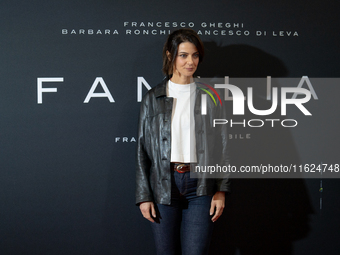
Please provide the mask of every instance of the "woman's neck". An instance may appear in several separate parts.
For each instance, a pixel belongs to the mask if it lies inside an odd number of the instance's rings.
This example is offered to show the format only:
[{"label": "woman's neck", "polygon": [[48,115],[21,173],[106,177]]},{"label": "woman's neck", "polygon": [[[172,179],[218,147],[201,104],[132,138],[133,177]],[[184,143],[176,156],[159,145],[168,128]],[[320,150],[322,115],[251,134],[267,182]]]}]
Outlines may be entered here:
[{"label": "woman's neck", "polygon": [[179,84],[189,84],[193,82],[193,77],[191,77],[179,75],[175,73],[174,73],[170,80],[174,83]]}]

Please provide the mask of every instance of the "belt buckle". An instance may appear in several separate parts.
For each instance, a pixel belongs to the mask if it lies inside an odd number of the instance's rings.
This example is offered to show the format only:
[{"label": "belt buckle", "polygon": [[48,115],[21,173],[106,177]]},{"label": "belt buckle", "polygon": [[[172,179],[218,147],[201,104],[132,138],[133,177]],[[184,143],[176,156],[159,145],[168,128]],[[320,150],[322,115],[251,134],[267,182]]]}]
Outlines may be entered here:
[{"label": "belt buckle", "polygon": [[186,164],[180,164],[176,166],[176,170],[180,173],[185,173],[185,171],[180,170],[184,167],[185,167]]}]

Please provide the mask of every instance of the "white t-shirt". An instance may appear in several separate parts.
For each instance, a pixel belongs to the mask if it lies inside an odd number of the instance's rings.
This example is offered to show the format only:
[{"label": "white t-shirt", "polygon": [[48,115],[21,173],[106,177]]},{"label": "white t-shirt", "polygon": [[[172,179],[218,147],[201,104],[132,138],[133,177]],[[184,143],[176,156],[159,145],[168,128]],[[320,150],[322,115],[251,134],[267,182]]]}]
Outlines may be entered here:
[{"label": "white t-shirt", "polygon": [[173,98],[173,105],[171,123],[171,162],[192,163],[197,162],[196,151],[195,131],[194,112],[194,107],[196,91],[196,83],[184,84],[176,84],[169,80],[167,87],[167,96]]}]

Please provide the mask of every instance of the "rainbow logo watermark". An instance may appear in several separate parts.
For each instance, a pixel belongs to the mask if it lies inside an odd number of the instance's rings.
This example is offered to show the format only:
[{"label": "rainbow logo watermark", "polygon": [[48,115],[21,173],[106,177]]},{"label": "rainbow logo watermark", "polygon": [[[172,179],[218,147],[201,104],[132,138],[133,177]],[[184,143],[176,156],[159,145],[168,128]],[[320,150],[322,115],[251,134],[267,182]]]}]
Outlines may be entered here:
[{"label": "rainbow logo watermark", "polygon": [[[217,97],[222,107],[222,101],[219,95],[215,89],[211,86],[205,83],[201,82],[196,82],[196,84],[198,84],[208,87]],[[214,102],[215,106],[217,106],[217,103],[214,97],[211,92],[204,88],[200,87],[197,87],[207,93],[212,99]]]}]

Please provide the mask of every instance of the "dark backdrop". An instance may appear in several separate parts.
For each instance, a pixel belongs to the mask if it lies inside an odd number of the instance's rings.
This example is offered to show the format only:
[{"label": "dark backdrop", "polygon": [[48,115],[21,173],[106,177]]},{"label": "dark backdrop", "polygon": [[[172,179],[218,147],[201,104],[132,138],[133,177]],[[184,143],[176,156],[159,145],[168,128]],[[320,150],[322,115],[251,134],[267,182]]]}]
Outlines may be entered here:
[{"label": "dark backdrop", "polygon": [[[0,254],[154,254],[153,242],[148,224],[134,204],[134,170],[136,129],[139,105],[137,94],[139,77],[143,95],[147,90],[146,83],[152,87],[162,80],[161,65],[161,51],[168,31],[189,26],[202,33],[207,55],[197,74],[206,77],[338,77],[339,73],[339,5],[337,1],[215,1],[103,1],[9,1],[3,0],[0,5]],[[224,215],[216,226],[211,254],[339,254],[339,179],[315,179],[277,180],[233,180],[233,194],[228,197]],[[235,165],[252,164],[259,159],[269,160],[275,164],[291,161],[297,163],[338,163],[339,143],[338,96],[340,91],[337,86],[317,86],[316,91],[320,100],[311,100],[307,107],[314,115],[307,118],[297,111],[290,112],[292,118],[299,118],[300,125],[295,128],[265,128],[258,130],[232,130],[236,134],[251,133],[251,140],[232,140],[232,161]],[[103,78],[94,93],[104,93],[103,86],[107,88],[115,101],[111,103],[107,97],[92,97],[88,103],[84,101],[97,77]],[[56,88],[57,92],[42,92],[42,103],[38,103],[37,78],[51,78],[62,78],[62,82],[43,82],[43,88]]]}]

